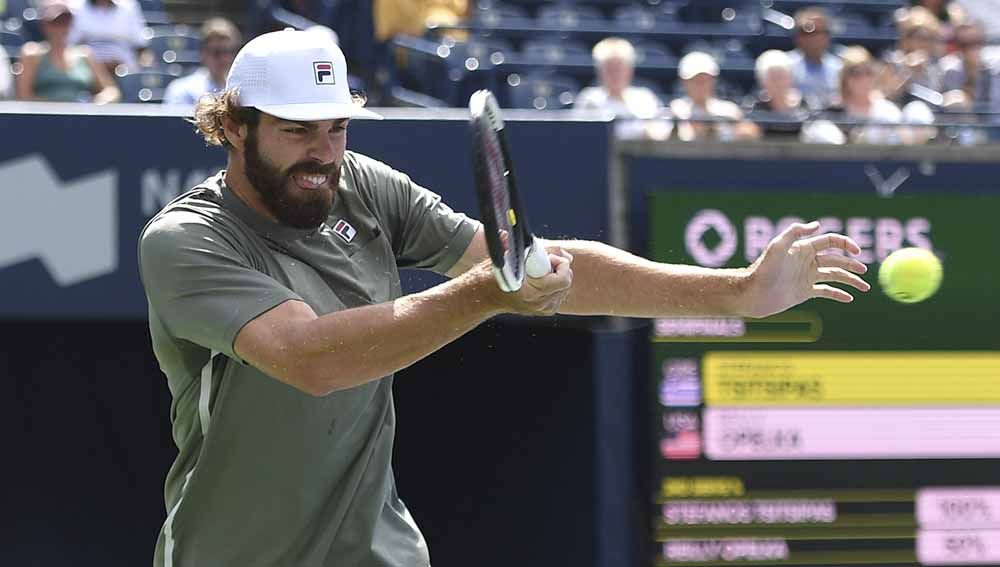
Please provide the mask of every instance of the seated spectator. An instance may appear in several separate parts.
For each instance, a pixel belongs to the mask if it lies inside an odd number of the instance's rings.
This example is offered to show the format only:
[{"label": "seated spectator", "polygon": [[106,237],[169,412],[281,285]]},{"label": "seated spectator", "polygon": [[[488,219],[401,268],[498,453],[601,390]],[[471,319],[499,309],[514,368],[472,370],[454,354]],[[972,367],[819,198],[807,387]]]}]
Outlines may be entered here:
[{"label": "seated spectator", "polygon": [[941,32],[945,43],[951,45],[954,38],[954,28],[965,22],[967,17],[965,11],[957,1],[949,0],[910,0],[910,6],[919,6],[926,9],[938,19],[941,24]]},{"label": "seated spectator", "polygon": [[17,79],[17,99],[35,101],[86,102],[90,101],[100,104],[120,100],[120,93],[107,70],[99,64],[87,46],[69,46],[67,40],[73,16],[66,4],[54,0],[43,7],[40,14],[41,30],[46,40],[40,43],[28,42],[22,46],[20,61],[24,67]]},{"label": "seated spectator", "polygon": [[682,141],[707,140],[718,140],[727,141],[759,138],[759,129],[753,123],[745,121],[741,110],[735,103],[715,97],[716,81],[720,71],[715,59],[709,54],[697,51],[686,54],[679,63],[679,76],[682,80],[686,96],[673,100],[670,104],[670,110],[677,122],[677,135]]},{"label": "seated spectator", "polygon": [[902,114],[899,108],[887,99],[877,88],[876,75],[876,63],[865,47],[853,46],[846,49],[842,55],[844,62],[840,80],[840,94],[841,106],[830,109],[842,113],[841,117],[849,121],[872,123],[872,125],[844,125],[848,139],[853,142],[876,144],[897,144],[901,141],[899,125],[902,121]]},{"label": "seated spectator", "polygon": [[218,92],[224,90],[228,73],[237,52],[242,45],[242,37],[235,24],[224,18],[212,18],[203,23],[200,34],[200,55],[202,66],[191,74],[172,81],[165,89],[163,104],[195,104],[205,94]]},{"label": "seated spectator", "polygon": [[112,73],[118,65],[123,64],[130,70],[138,68],[138,53],[149,42],[143,34],[146,24],[140,6],[133,0],[74,0],[70,7],[75,17],[69,40],[71,44],[84,44],[90,47],[98,61],[105,65]]},{"label": "seated spectator", "polygon": [[796,48],[788,53],[791,60],[795,86],[802,94],[807,107],[812,110],[822,110],[835,103],[835,98],[839,90],[838,83],[842,63],[839,57],[830,52],[830,22],[826,12],[822,8],[810,7],[799,11],[794,15]]},{"label": "seated spectator", "polygon": [[13,77],[11,70],[10,61],[3,46],[0,44],[0,100],[9,99],[13,97]]},{"label": "seated spectator", "polygon": [[787,137],[798,137],[804,121],[810,116],[804,107],[801,92],[795,88],[791,60],[787,53],[779,50],[767,50],[756,59],[755,72],[758,89],[757,94],[750,98],[745,105],[749,119],[755,121],[761,128],[765,136],[770,138]]},{"label": "seated spectator", "polygon": [[661,107],[661,102],[654,92],[647,88],[632,85],[636,55],[634,48],[628,41],[618,38],[606,38],[595,45],[592,51],[599,86],[593,86],[582,89],[575,100],[574,106],[578,108],[610,110],[616,117],[627,118],[651,118],[657,115]]},{"label": "seated spectator", "polygon": [[627,40],[611,37],[598,42],[592,51],[599,86],[586,87],[579,92],[574,102],[574,108],[591,109],[601,109],[609,111],[618,119],[626,119],[615,124],[616,135],[625,138],[638,138],[667,139],[671,133],[672,125],[669,121],[640,122],[659,117],[663,105],[659,98],[651,89],[632,85],[636,53],[632,45]]},{"label": "seated spectator", "polygon": [[[897,21],[897,25],[899,36],[897,48],[887,53],[885,57],[886,66],[885,71],[880,79],[881,87],[887,98],[902,104],[914,100],[925,99],[929,96],[938,97],[933,93],[941,93],[943,86],[943,74],[939,59],[942,54],[943,48],[940,23],[932,13],[924,8],[918,6],[901,11]],[[940,105],[941,99],[932,102]]]},{"label": "seated spectator", "polygon": [[949,54],[941,59],[941,67],[943,71],[943,87],[946,99],[962,102],[950,106],[967,109],[974,108],[1000,113],[1000,61],[983,59],[983,51],[986,41],[984,28],[981,22],[967,22],[955,27],[955,42],[958,49],[955,53]]}]

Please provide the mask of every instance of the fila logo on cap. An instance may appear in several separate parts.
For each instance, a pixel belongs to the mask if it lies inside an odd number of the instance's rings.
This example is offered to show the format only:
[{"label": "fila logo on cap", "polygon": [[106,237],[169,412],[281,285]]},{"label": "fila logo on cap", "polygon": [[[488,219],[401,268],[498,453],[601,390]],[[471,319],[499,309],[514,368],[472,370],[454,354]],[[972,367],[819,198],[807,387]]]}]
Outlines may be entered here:
[{"label": "fila logo on cap", "polygon": [[326,61],[313,62],[315,83],[318,85],[331,85],[335,84],[335,80],[332,62]]},{"label": "fila logo on cap", "polygon": [[349,243],[353,240],[357,233],[356,229],[342,219],[338,220],[333,228],[334,232],[348,243]]}]

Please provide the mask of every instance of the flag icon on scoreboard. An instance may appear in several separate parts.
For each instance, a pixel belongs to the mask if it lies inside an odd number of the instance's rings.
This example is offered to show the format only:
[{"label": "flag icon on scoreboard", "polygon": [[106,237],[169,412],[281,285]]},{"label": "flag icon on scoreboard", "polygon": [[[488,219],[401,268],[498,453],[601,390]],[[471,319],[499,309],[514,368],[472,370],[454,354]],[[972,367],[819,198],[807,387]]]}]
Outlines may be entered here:
[{"label": "flag icon on scoreboard", "polygon": [[663,418],[665,436],[661,439],[660,446],[661,453],[664,458],[670,460],[692,460],[700,458],[702,442],[700,427],[700,419],[697,413],[692,411],[680,411],[676,412],[667,412]]},{"label": "flag icon on scoreboard", "polygon": [[684,358],[682,359],[666,359],[662,365],[662,374],[663,378],[660,384],[659,399],[661,404],[668,407],[679,406],[699,406],[702,401],[701,382],[697,359]]}]

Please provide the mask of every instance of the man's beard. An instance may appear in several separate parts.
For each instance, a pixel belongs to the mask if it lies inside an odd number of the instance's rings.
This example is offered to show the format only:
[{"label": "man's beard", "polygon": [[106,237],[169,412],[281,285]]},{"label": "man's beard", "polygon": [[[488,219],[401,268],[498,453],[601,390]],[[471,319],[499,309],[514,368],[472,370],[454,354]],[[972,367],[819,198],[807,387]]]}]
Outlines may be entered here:
[{"label": "man's beard", "polygon": [[[247,177],[251,185],[260,196],[264,205],[276,218],[282,224],[301,229],[312,229],[317,227],[328,218],[333,206],[334,188],[339,184],[340,176],[339,164],[322,165],[316,162],[300,162],[282,171],[277,167],[267,162],[260,153],[256,129],[251,129],[244,150],[244,160]],[[324,186],[309,190],[292,187],[295,183],[293,178],[294,174],[315,175],[323,175],[328,178]]]}]

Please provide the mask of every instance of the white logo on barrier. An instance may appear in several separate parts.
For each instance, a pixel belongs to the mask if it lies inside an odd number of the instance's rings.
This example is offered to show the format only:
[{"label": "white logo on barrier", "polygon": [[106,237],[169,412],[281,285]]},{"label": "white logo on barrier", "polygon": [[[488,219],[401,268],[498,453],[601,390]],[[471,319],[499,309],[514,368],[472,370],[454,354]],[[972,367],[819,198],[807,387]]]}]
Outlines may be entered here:
[{"label": "white logo on barrier", "polygon": [[[701,266],[714,267],[720,267],[726,264],[733,256],[737,248],[738,240],[736,230],[732,223],[723,212],[713,209],[701,210],[688,224],[685,231],[685,246],[690,256]],[[711,248],[704,242],[704,236],[713,229],[718,235],[720,240],[718,244]]]},{"label": "white logo on barrier", "polygon": [[118,265],[117,248],[118,220],[116,202],[117,174],[109,169],[64,183],[57,178],[41,155],[33,155],[0,164],[0,269],[19,263],[38,258],[58,285],[66,287],[115,271]]}]

